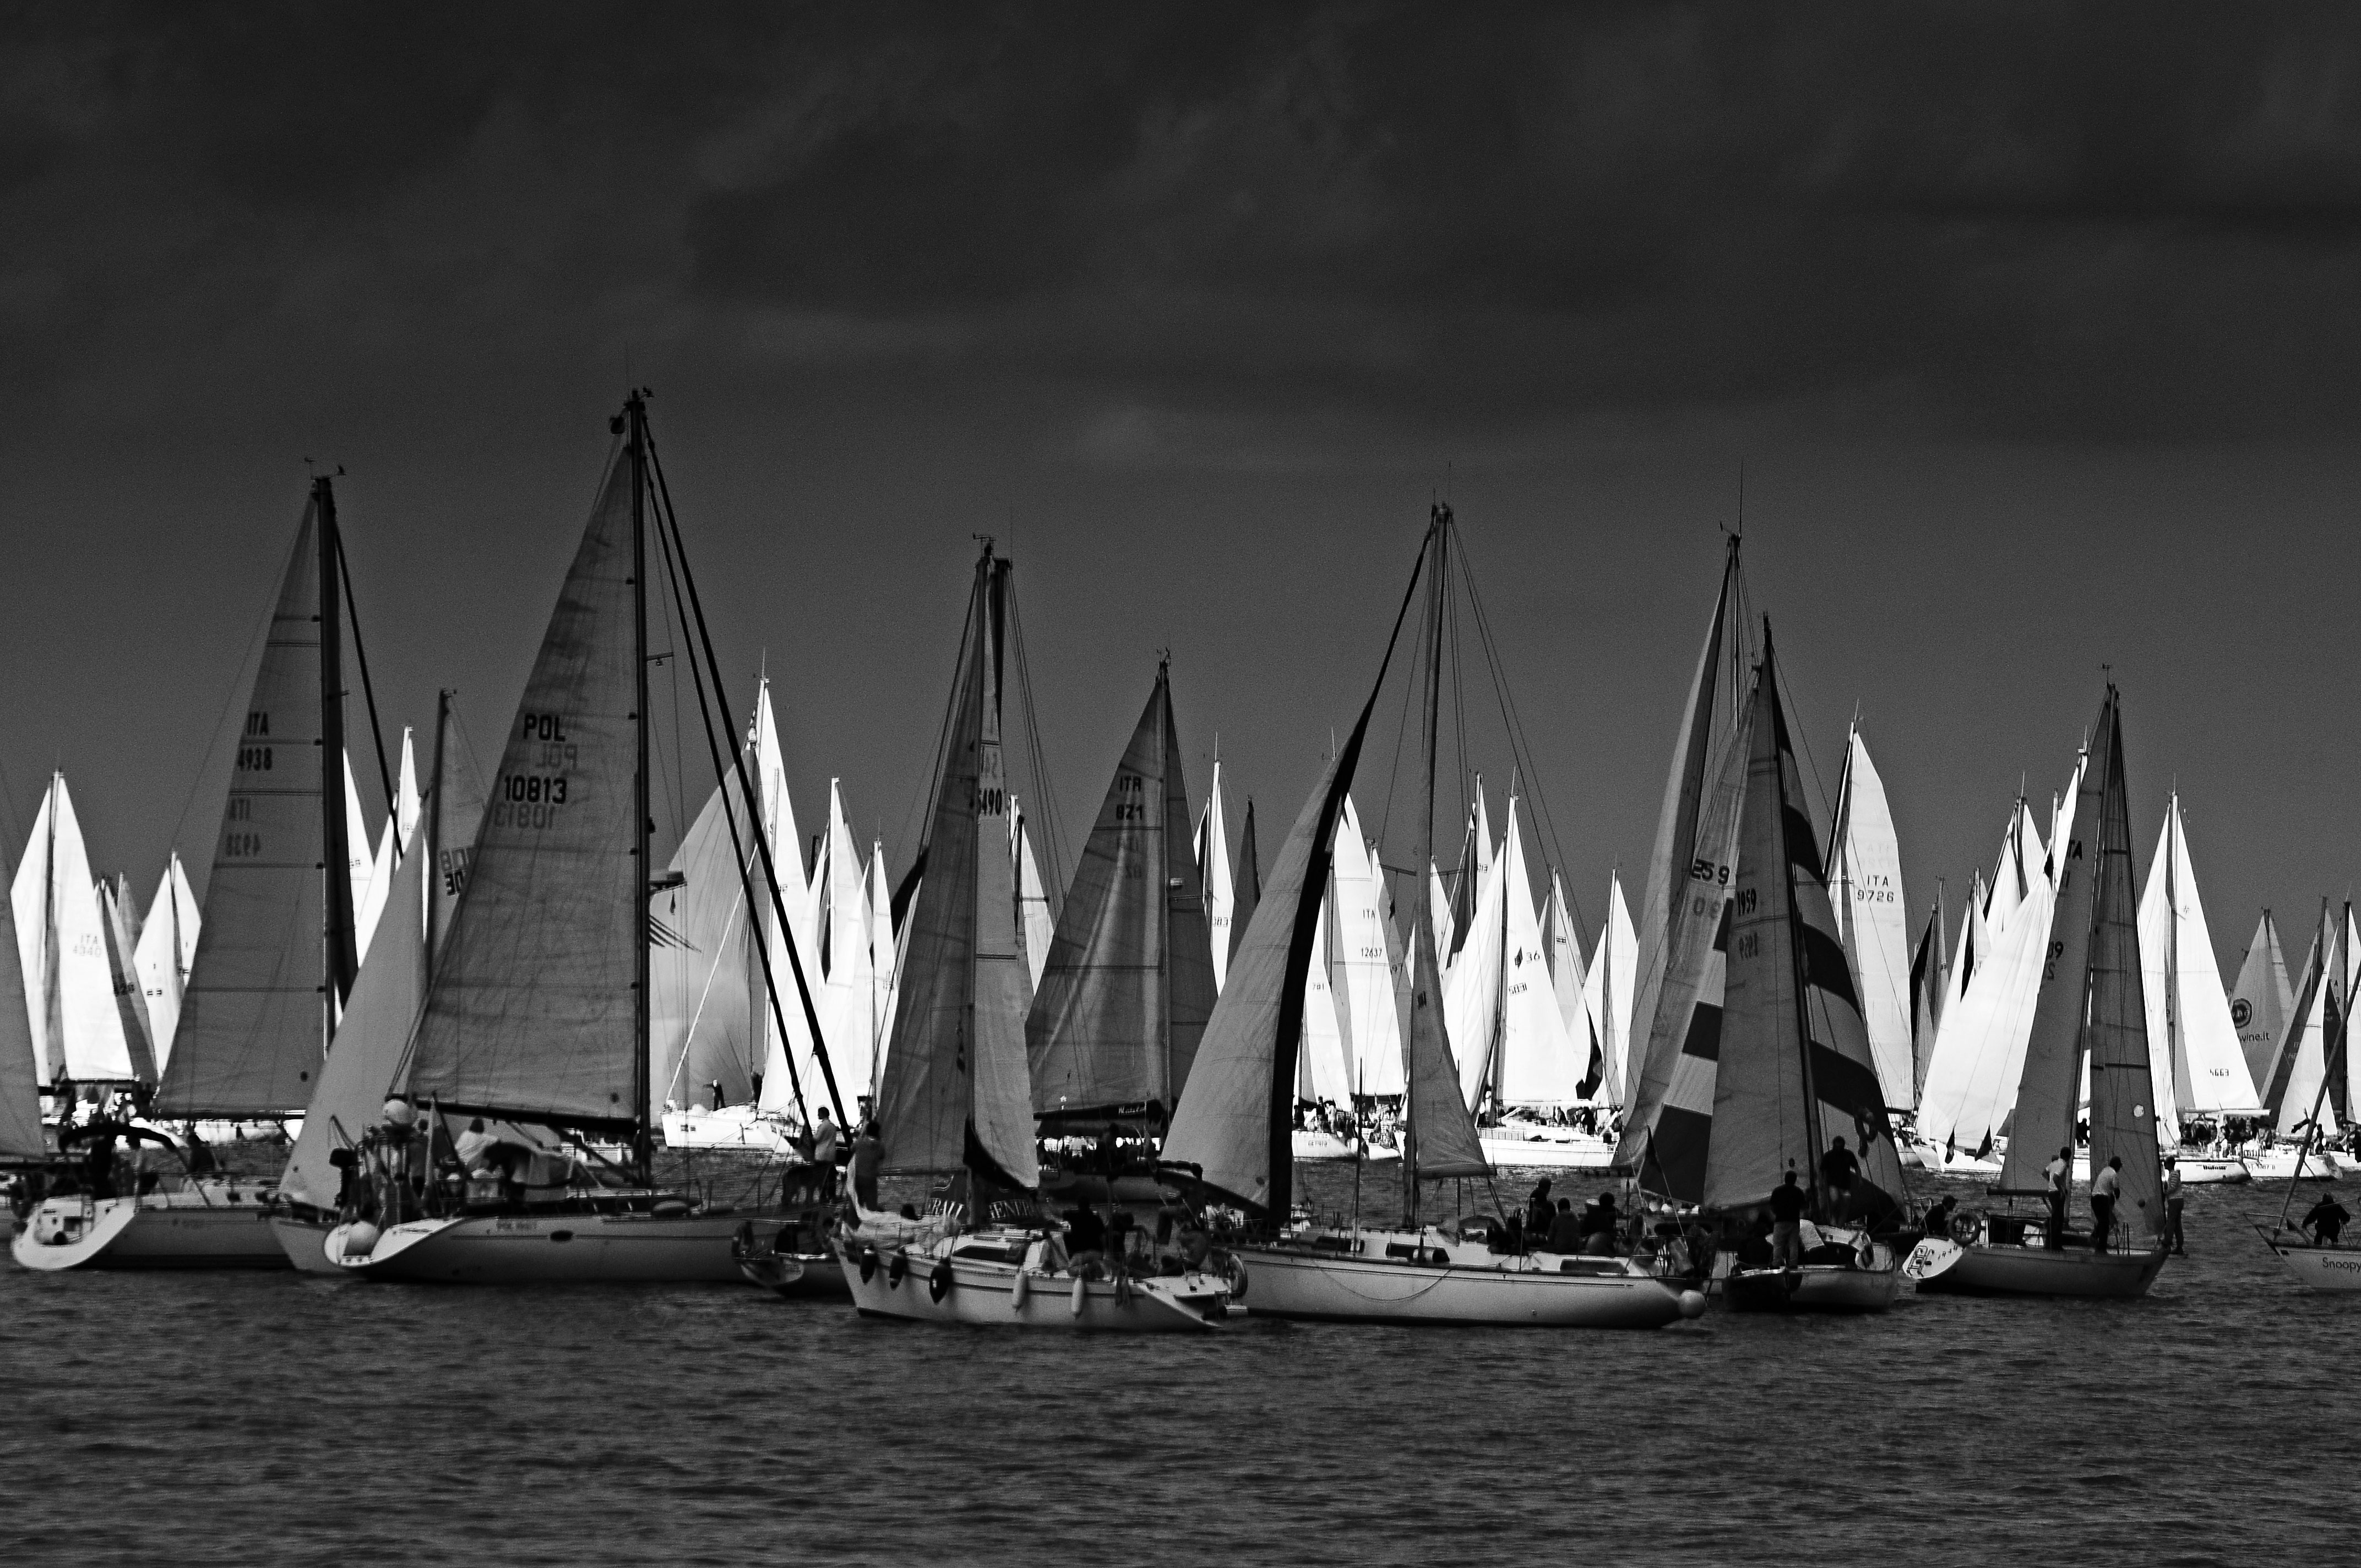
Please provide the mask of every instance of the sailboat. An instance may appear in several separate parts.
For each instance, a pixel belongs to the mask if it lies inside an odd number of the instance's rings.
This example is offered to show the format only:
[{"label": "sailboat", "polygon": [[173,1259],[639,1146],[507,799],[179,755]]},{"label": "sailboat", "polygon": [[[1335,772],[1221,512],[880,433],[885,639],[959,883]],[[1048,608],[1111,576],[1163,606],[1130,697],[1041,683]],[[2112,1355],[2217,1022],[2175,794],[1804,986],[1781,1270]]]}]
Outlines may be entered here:
[{"label": "sailboat", "polygon": [[[438,1179],[390,1212],[337,1225],[323,1242],[324,1255],[347,1273],[376,1279],[476,1283],[739,1281],[733,1243],[767,1240],[808,1203],[807,1191],[745,1209],[655,1187],[652,1164],[649,900],[652,893],[647,572],[661,568],[699,675],[700,702],[716,782],[733,776],[750,823],[757,797],[752,773],[713,710],[729,711],[681,534],[651,451],[643,392],[634,392],[609,427],[618,443],[507,737],[462,889],[394,1085],[426,1113],[423,1158],[473,1143],[463,1177]],[[746,891],[783,913],[783,896],[766,840],[755,834],[753,857],[733,845],[732,860],[763,867]],[[806,970],[791,942],[794,1004],[782,1001],[783,977],[765,972],[765,996],[775,1016],[788,1004],[811,1007]],[[590,1139],[620,1136],[621,1158],[607,1157]]]},{"label": "sailboat", "polygon": [[[2301,1163],[2305,1180],[2335,1180],[2339,1173],[2328,1146],[2342,1131],[2327,1056],[2341,1010],[2337,1003],[2337,933],[2327,901],[2323,900],[2314,939],[2303,967],[2301,984],[2257,1086],[2266,1111],[2267,1135],[2244,1152],[2243,1159],[2257,1180],[2295,1179]],[[2302,1151],[2314,1146],[2318,1151],[2306,1160]]]},{"label": "sailboat", "polygon": [[1422,581],[1427,583],[1424,839],[1415,864],[1431,864],[1435,714],[1440,700],[1444,574],[1452,542],[1450,510],[1437,505],[1369,698],[1344,745],[1331,759],[1286,839],[1214,1010],[1163,1150],[1166,1171],[1193,1192],[1239,1207],[1256,1232],[1232,1249],[1245,1267],[1244,1289],[1254,1315],[1378,1322],[1653,1328],[1701,1309],[1626,1259],[1546,1260],[1533,1254],[1501,1252],[1419,1222],[1417,1204],[1422,1179],[1489,1176],[1443,1024],[1443,997],[1432,908],[1415,912],[1401,1000],[1405,1055],[1402,1173],[1409,1216],[1405,1229],[1290,1228],[1294,1195],[1290,1141],[1295,1058],[1305,1043],[1305,980],[1319,957],[1316,939],[1338,823],[1386,674]]},{"label": "sailboat", "polygon": [[2143,987],[2156,1091],[2155,1124],[2162,1146],[2175,1154],[2183,1183],[2242,1183],[2251,1179],[2248,1168],[2222,1137],[2228,1118],[2257,1119],[2263,1109],[2246,1062],[2219,971],[2190,857],[2178,790],[2173,792],[2139,908],[2137,934],[2145,969]]},{"label": "sailboat", "polygon": [[2272,911],[2264,908],[2229,996],[2231,1014],[2252,1083],[2259,1090],[2269,1080],[2274,1054],[2296,1007],[2294,990]]},{"label": "sailboat", "polygon": [[[412,1184],[426,1174],[413,1166],[416,1106],[393,1093],[414,1024],[467,879],[467,861],[485,806],[484,787],[456,732],[454,692],[440,692],[429,790],[411,809],[403,836],[390,856],[378,934],[357,978],[330,1051],[270,1202],[270,1227],[288,1261],[302,1273],[341,1273],[323,1251],[326,1234],[344,1219],[345,1168],[355,1168],[365,1188]],[[398,1205],[390,1194],[371,1190],[368,1207],[380,1215]]]},{"label": "sailboat", "polygon": [[[55,1156],[40,1113],[41,1074],[26,994],[25,975],[18,955],[14,898],[0,899],[0,1169],[22,1169],[37,1193],[46,1186],[47,1169]],[[14,1232],[17,1219],[13,1208],[0,1208],[0,1224]]]},{"label": "sailboat", "polygon": [[1908,935],[1895,831],[1884,788],[1856,721],[1850,728],[1830,840],[1829,892],[1849,961],[1861,994],[1859,998],[1885,1103],[1906,1116],[1915,1107],[1916,1078],[1910,1026]]},{"label": "sailboat", "polygon": [[[2313,1177],[2327,1157],[2323,1146],[2324,1130],[2335,1124],[2331,1103],[2334,1088],[2354,1074],[2351,1047],[2351,1007],[2337,1010],[2301,1138],[2290,1169],[2290,1188],[2277,1223],[2271,1228],[2255,1225],[2267,1246],[2299,1284],[2312,1289],[2339,1293],[2361,1292],[2361,1246],[2350,1242],[2323,1244],[2288,1223],[2302,1179]],[[2343,950],[2334,960],[2349,979],[2361,954],[2356,954],[2350,906],[2341,934]]]},{"label": "sailboat", "polygon": [[[1038,1007],[1018,929],[1020,886],[1011,846],[1012,806],[1004,760],[1003,691],[1013,568],[986,543],[977,567],[920,858],[925,876],[906,917],[908,929],[878,1106],[883,1176],[949,1178],[935,1212],[915,1222],[860,1207],[834,1239],[857,1310],[865,1317],[1138,1332],[1208,1331],[1226,1320],[1232,1285],[1217,1273],[1100,1277],[1061,1262],[1064,1243],[1038,1216],[1035,1113],[1154,1124],[1183,1090],[1212,975],[1187,838],[1187,814],[1163,674],[1116,775],[1044,964],[1044,992]],[[1045,1076],[1038,1098],[1028,1063],[1028,1037]]]},{"label": "sailboat", "polygon": [[[1870,1235],[1882,1217],[1894,1213],[1901,1168],[1856,979],[1842,942],[1779,693],[1774,652],[1767,621],[1754,693],[1746,785],[1725,938],[1727,963],[1711,1128],[1700,1211],[1726,1221],[1766,1212],[1781,1182],[1794,1176],[1806,1190],[1819,1242],[1805,1241],[1801,1258],[1730,1267],[1722,1283],[1734,1310],[1879,1311],[1901,1293],[1899,1260]],[[1851,1193],[1831,1192],[1819,1180],[1822,1156],[1849,1134],[1858,1163]]]},{"label": "sailboat", "polygon": [[[316,477],[280,581],[247,702],[214,856],[204,911],[168,1061],[148,1111],[155,1119],[284,1119],[299,1113],[312,1097],[336,1013],[346,999],[357,967],[344,785],[342,548],[331,476]],[[49,1199],[18,1239],[16,1255],[29,1267],[288,1267],[288,1258],[264,1222],[267,1184],[203,1176],[167,1180],[139,1197]]]},{"label": "sailboat", "polygon": [[2110,682],[2080,775],[2076,797],[2049,844],[2055,883],[2049,947],[2016,1092],[2009,1146],[1996,1195],[2047,1197],[2044,1167],[2074,1144],[2078,1084],[2088,1061],[2090,1154],[2095,1168],[2123,1160],[2115,1235],[2095,1238],[2049,1234],[2048,1217],[1991,1212],[1949,1267],[1920,1281],[1920,1290],[1983,1294],[2113,1297],[2144,1296],[2163,1266],[2165,1218],[2143,976],[2139,951],[2119,695]]},{"label": "sailboat", "polygon": [[167,1068],[202,924],[201,914],[176,850],[170,854],[167,867],[137,939],[135,961],[148,1011],[154,1053],[159,1073]]},{"label": "sailboat", "polygon": [[1194,850],[1204,895],[1215,994],[1225,981],[1236,901],[1230,859],[1221,764],[1217,746],[1209,791],[1195,837]]},{"label": "sailboat", "polygon": [[16,948],[41,1089],[50,1092],[61,1127],[76,1120],[78,1092],[129,1091],[155,1082],[144,1036],[127,1028],[108,955],[115,943],[90,866],[77,814],[62,772],[54,773],[37,814],[31,838],[11,889]]}]

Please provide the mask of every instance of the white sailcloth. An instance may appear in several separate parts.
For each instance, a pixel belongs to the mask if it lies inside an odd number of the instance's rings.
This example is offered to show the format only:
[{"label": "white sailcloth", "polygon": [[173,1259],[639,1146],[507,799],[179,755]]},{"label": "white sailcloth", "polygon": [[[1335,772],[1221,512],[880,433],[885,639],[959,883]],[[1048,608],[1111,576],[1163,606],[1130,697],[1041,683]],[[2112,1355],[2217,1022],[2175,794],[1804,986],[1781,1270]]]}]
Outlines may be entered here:
[{"label": "white sailcloth", "polygon": [[1910,971],[1909,941],[1896,836],[1885,791],[1857,727],[1851,730],[1835,828],[1828,884],[1846,951],[1860,992],[1859,1000],[1883,1093],[1889,1107],[1908,1109],[1915,1100],[1909,994]]},{"label": "white sailcloth", "polygon": [[1305,981],[1304,1021],[1298,1061],[1297,1097],[1334,1105],[1350,1105],[1353,1091],[1351,1065],[1333,978],[1334,968],[1334,899],[1333,894],[1323,900],[1318,914],[1311,963]]},{"label": "white sailcloth", "polygon": [[1501,1014],[1499,1032],[1499,1097],[1502,1104],[1559,1108],[1583,1103],[1582,1082],[1588,1066],[1587,1031],[1579,1039],[1568,1032],[1548,967],[1547,951],[1524,859],[1517,797],[1510,795],[1506,839],[1499,861],[1507,926],[1499,976]]},{"label": "white sailcloth", "polygon": [[[1505,879],[1499,875],[1500,861],[1477,868],[1477,894],[1460,947],[1444,981],[1445,1033],[1458,1070],[1463,1100],[1471,1112],[1477,1109],[1486,1088],[1495,1080],[1500,1015],[1500,972],[1507,942]],[[1483,817],[1479,788],[1477,813],[1477,842],[1482,843],[1488,829]]]},{"label": "white sailcloth", "polygon": [[891,1035],[897,988],[899,957],[891,908],[891,890],[881,841],[873,841],[869,865],[867,901],[870,918],[871,969],[873,982],[873,1043],[869,1078],[858,1086],[858,1093],[873,1097],[884,1065],[884,1050]]},{"label": "white sailcloth", "polygon": [[[1553,868],[1550,878],[1549,902],[1543,925],[1544,947],[1549,958],[1553,986],[1568,1036],[1577,1053],[1584,1056],[1587,1074],[1592,1054],[1599,1051],[1599,1043],[1586,1002],[1587,975],[1579,940],[1559,872]],[[1600,1076],[1595,1093],[1606,1088],[1602,1056]]]},{"label": "white sailcloth", "polygon": [[2139,908],[2138,926],[2158,1138],[2169,1146],[2179,1141],[2178,1114],[2256,1115],[2262,1105],[2247,1069],[2218,969],[2186,841],[2185,826],[2177,794],[2172,796]]},{"label": "white sailcloth", "polygon": [[1631,1047],[1639,942],[1626,902],[1619,872],[1611,873],[1607,919],[1600,931],[1585,984],[1582,1006],[1600,1046],[1602,1078],[1599,1091],[1610,1104],[1625,1104],[1631,1074]]},{"label": "white sailcloth", "polygon": [[354,915],[356,956],[364,959],[374,926],[389,891],[390,878],[393,850],[391,823],[387,826],[383,849],[374,850],[348,751],[342,757],[346,817],[347,867]]},{"label": "white sailcloth", "polygon": [[[754,1056],[763,1063],[759,1105],[765,1112],[782,1112],[796,1104],[796,1082],[788,1061],[803,1064],[813,1060],[812,1035],[790,949],[802,965],[805,985],[816,996],[820,979],[814,896],[785,776],[780,733],[766,677],[758,682],[758,697],[751,732],[749,759],[777,884],[776,905],[764,880],[755,880],[756,923],[769,949],[771,977],[777,992],[775,1013],[768,998],[755,996],[751,1027],[758,1046]],[[807,1105],[825,1102],[824,1086],[805,1084]],[[786,1037],[780,1038],[779,1021],[784,1018]],[[785,911],[786,926],[780,925],[779,910]]]},{"label": "white sailcloth", "polygon": [[[751,950],[750,933],[757,928],[746,892],[763,889],[762,872],[747,826],[741,787],[734,777],[715,788],[667,865],[666,888],[652,899],[650,927],[650,1113],[658,1117],[665,1104],[742,1103],[751,1092],[755,1013],[769,1006],[761,986],[760,958]],[[782,963],[783,999],[798,1014],[801,1006]],[[741,851],[754,863],[741,864]]]},{"label": "white sailcloth", "polygon": [[27,1015],[41,1083],[45,1088],[61,1076],[81,1082],[134,1082],[139,1079],[133,1042],[126,1033],[108,959],[109,942],[82,833],[62,773],[55,773],[37,815],[31,839],[11,890]]},{"label": "white sailcloth", "polygon": [[1016,796],[1010,799],[1014,854],[1019,884],[1020,922],[1018,935],[1023,946],[1032,987],[1038,991],[1054,938],[1056,923],[1048,889],[1034,854],[1029,820],[1023,814]]},{"label": "white sailcloth", "polygon": [[202,922],[199,909],[176,850],[170,855],[137,939],[135,960],[150,1025],[150,1032],[159,1072],[167,1065]]},{"label": "white sailcloth", "polygon": [[[2335,1137],[2340,1129],[2333,1102],[2321,1091],[2326,1074],[2327,1011],[2330,987],[2325,972],[2314,973],[2282,1054],[2290,1056],[2279,1098],[2276,1129],[2282,1137],[2301,1137],[2317,1113],[2317,1135],[2323,1139]],[[2315,944],[2314,960],[2323,970],[2334,965],[2333,942]]]},{"label": "white sailcloth", "polygon": [[2295,1007],[2295,997],[2283,950],[2271,912],[2265,908],[2245,956],[2235,989],[2230,992],[2230,1012],[2251,1080],[2259,1091],[2267,1085],[2278,1047]]},{"label": "white sailcloth", "polygon": [[1455,924],[1449,895],[1438,868],[1430,861],[1430,905],[1433,937],[1437,953],[1442,956],[1446,969],[1455,930]]},{"label": "white sailcloth", "polygon": [[1333,984],[1345,1033],[1354,1091],[1358,1095],[1391,1097],[1402,1093],[1402,1045],[1386,932],[1381,870],[1373,858],[1348,793],[1342,806],[1334,847],[1332,907],[1334,913]]},{"label": "white sailcloth", "polygon": [[875,983],[871,951],[873,933],[864,868],[845,817],[839,779],[830,779],[826,861],[826,928],[822,940],[826,976],[818,997],[822,1029],[840,1091],[872,1081],[875,1047]]},{"label": "white sailcloth", "polygon": [[1235,894],[1223,791],[1221,764],[1217,757],[1213,765],[1212,784],[1195,837],[1198,861],[1204,894],[1214,984],[1216,996],[1226,976],[1235,908]]}]

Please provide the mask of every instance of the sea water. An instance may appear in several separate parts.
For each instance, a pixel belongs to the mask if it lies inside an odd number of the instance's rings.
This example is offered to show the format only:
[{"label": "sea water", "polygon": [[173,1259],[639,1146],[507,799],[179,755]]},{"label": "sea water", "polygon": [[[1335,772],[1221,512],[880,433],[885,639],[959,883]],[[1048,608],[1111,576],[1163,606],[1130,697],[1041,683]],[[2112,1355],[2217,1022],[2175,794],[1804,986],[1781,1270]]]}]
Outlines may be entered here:
[{"label": "sea water", "polygon": [[[2247,1223],[2277,1219],[2284,1189],[2203,1188],[2190,1192],[2189,1248],[2139,1302],[2056,1302],[1905,1298],[1890,1314],[1861,1319],[1743,1317],[1722,1310],[1655,1333],[1425,1330],[1246,1322],[1215,1336],[1120,1338],[866,1322],[841,1302],[796,1302],[739,1287],[507,1288],[395,1286],[280,1273],[0,1275],[0,1563],[462,1563],[473,1568],[571,1563],[2253,1563],[2361,1562],[2355,1514],[2361,1300],[2298,1291]],[[1336,1167],[1304,1175],[1318,1208],[1350,1205],[1349,1176]],[[1379,1168],[1362,1190],[1373,1214],[1399,1183]],[[1558,1190],[1587,1198],[1600,1182],[1560,1176]],[[1502,1200],[1522,1202],[1530,1177],[1504,1177]]]}]

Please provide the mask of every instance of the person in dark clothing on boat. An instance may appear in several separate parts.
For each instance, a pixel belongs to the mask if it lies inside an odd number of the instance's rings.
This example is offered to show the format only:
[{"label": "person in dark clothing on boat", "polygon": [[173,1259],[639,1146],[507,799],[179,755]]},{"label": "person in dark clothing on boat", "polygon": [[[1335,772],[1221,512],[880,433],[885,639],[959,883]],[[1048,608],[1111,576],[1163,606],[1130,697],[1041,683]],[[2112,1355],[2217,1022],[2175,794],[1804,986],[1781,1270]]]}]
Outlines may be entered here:
[{"label": "person in dark clothing on boat", "polygon": [[1536,1185],[1529,1201],[1526,1215],[1526,1232],[1539,1242],[1547,1236],[1553,1222],[1554,1207],[1550,1196],[1552,1184],[1548,1179],[1542,1179]]},{"label": "person in dark clothing on boat", "polygon": [[1926,1236],[1930,1239],[1949,1239],[1952,1218],[1958,1208],[1957,1195],[1946,1195],[1926,1212],[1923,1226]]},{"label": "person in dark clothing on boat", "polygon": [[2167,1211],[2167,1222],[2164,1241],[2170,1251],[2185,1255],[2185,1237],[2182,1228],[2184,1200],[2182,1177],[2178,1166],[2177,1155],[2166,1155],[2163,1164],[2163,1191]]},{"label": "person in dark clothing on boat", "polygon": [[856,1201],[862,1209],[874,1211],[878,1206],[877,1182],[882,1156],[882,1147],[873,1124],[863,1127],[852,1148],[851,1166],[851,1183]]},{"label": "person in dark clothing on boat", "polygon": [[93,1124],[93,1135],[85,1157],[85,1171],[93,1197],[101,1201],[116,1197],[114,1173],[116,1160],[115,1130],[109,1124]]},{"label": "person in dark clothing on boat", "polygon": [[2323,1194],[2303,1218],[2301,1224],[2312,1232],[2315,1245],[2325,1247],[2333,1247],[2338,1245],[2342,1229],[2352,1218],[2345,1209],[2331,1196]]},{"label": "person in dark clothing on boat", "polygon": [[1620,1213],[1617,1211],[1613,1192],[1604,1192],[1586,1213],[1583,1225],[1583,1251],[1592,1255],[1615,1255],[1620,1238]]},{"label": "person in dark clothing on boat", "polygon": [[1567,1255],[1578,1255],[1582,1249],[1585,1232],[1580,1217],[1575,1212],[1570,1199],[1560,1199],[1547,1228],[1546,1251]]},{"label": "person in dark clothing on boat", "polygon": [[[1766,1212],[1759,1212],[1732,1248],[1737,1265],[1742,1267],[1763,1267],[1771,1266],[1774,1259],[1773,1238],[1775,1229],[1772,1216]],[[1710,1264],[1712,1254],[1710,1246],[1701,1245],[1696,1251]]]},{"label": "person in dark clothing on boat", "polygon": [[1842,1223],[1849,1215],[1851,1204],[1853,1179],[1860,1168],[1857,1157],[1847,1147],[1845,1139],[1840,1135],[1833,1138],[1829,1149],[1820,1159],[1819,1168],[1826,1212],[1832,1222]]},{"label": "person in dark clothing on boat", "polygon": [[1769,1204],[1773,1223],[1771,1241],[1772,1265],[1781,1267],[1799,1266],[1804,1260],[1799,1228],[1805,1207],[1805,1194],[1798,1186],[1795,1171],[1791,1168],[1784,1175],[1781,1186],[1771,1194]]},{"label": "person in dark clothing on boat", "polygon": [[185,1168],[192,1177],[202,1178],[218,1174],[218,1164],[209,1148],[192,1124],[187,1132],[183,1160]]},{"label": "person in dark clothing on boat", "polygon": [[2067,1225],[2067,1212],[2070,1191],[2071,1146],[2063,1146],[2044,1169],[2048,1187],[2047,1199],[2050,1217],[2044,1245],[2050,1250],[2063,1249]]}]

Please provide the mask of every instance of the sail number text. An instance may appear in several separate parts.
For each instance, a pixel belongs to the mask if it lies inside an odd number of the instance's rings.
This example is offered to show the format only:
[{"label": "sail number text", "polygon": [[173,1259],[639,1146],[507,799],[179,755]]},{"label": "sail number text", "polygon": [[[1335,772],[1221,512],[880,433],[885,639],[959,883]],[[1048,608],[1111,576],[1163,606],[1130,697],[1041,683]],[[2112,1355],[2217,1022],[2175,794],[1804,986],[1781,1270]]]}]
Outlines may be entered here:
[{"label": "sail number text", "polygon": [[1119,774],[1116,782],[1114,817],[1116,821],[1143,820],[1147,814],[1147,806],[1144,782],[1138,775]]},{"label": "sail number text", "polygon": [[1725,864],[1719,864],[1705,858],[1699,858],[1693,861],[1690,875],[1693,880],[1728,886],[1730,875],[1730,868]]}]

